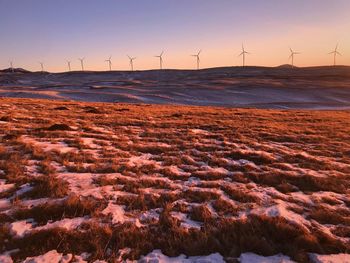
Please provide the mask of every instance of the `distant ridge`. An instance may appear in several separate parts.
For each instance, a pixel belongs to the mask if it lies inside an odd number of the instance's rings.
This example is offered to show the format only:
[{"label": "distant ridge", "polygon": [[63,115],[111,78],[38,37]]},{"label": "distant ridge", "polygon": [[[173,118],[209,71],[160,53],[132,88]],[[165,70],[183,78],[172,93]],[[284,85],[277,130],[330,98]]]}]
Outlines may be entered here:
[{"label": "distant ridge", "polygon": [[215,72],[223,70],[226,71],[248,72],[256,70],[268,70],[268,71],[276,69],[282,70],[287,69],[300,71],[301,70],[306,70],[307,72],[311,70],[346,70],[350,70],[350,66],[342,65],[333,66],[329,65],[321,66],[296,67],[289,64],[284,64],[277,66],[244,66],[246,67],[238,66],[227,66],[219,67],[203,68],[198,70],[190,69],[161,69],[163,70],[156,69],[134,70],[136,71],[124,70],[101,71],[89,70],[85,70],[83,71],[79,70],[59,72],[39,71],[31,71],[21,68],[13,68],[15,69],[7,68],[0,71],[0,72],[5,73],[12,73],[12,71],[15,73],[51,74],[62,74],[75,75],[80,74],[84,75],[95,74],[103,74],[124,73],[128,73],[132,74],[152,72],[162,72],[166,73],[175,72],[198,72],[196,73],[205,72]]},{"label": "distant ridge", "polygon": [[26,70],[22,68],[9,68],[1,70],[0,71],[0,72],[9,73],[31,73],[31,71]]},{"label": "distant ridge", "polygon": [[275,68],[289,68],[287,69],[292,68],[299,68],[295,66],[293,66],[290,64],[282,64],[284,65],[280,65]]}]

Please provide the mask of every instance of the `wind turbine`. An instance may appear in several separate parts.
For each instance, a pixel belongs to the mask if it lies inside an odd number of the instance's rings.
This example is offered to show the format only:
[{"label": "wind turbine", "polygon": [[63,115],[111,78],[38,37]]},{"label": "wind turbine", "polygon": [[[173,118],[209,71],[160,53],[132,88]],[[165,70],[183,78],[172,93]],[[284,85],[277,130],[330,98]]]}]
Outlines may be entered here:
[{"label": "wind turbine", "polygon": [[334,66],[336,66],[336,56],[339,55],[341,56],[341,53],[338,52],[338,45],[337,43],[335,50],[329,53],[329,54],[333,54],[334,56]]},{"label": "wind turbine", "polygon": [[190,56],[196,57],[197,65],[197,70],[199,70],[200,64],[200,55],[202,50],[198,50],[200,51],[196,54]]},{"label": "wind turbine", "polygon": [[251,54],[249,52],[245,51],[244,45],[242,43],[242,52],[238,55],[241,56],[242,56],[242,64],[244,68],[245,66],[245,58],[246,54]]},{"label": "wind turbine", "polygon": [[294,66],[294,56],[302,53],[296,52],[295,52],[291,49],[293,48],[290,48],[291,56],[290,54],[289,60],[292,59],[292,69]]},{"label": "wind turbine", "polygon": [[10,67],[12,74],[14,72],[13,61],[10,61]]},{"label": "wind turbine", "polygon": [[80,60],[81,66],[82,71],[84,71],[84,63],[85,57],[81,58],[78,58],[79,62]]},{"label": "wind turbine", "polygon": [[109,59],[105,60],[105,62],[108,62],[109,66],[109,70],[111,71],[112,70],[111,66],[112,67],[111,57],[113,56],[110,56]]},{"label": "wind turbine", "polygon": [[163,68],[163,55],[164,51],[162,51],[160,55],[156,56],[153,57],[159,58],[160,62],[160,70],[164,69]]},{"label": "wind turbine", "polygon": [[71,71],[71,61],[66,60],[69,72]]},{"label": "wind turbine", "polygon": [[41,72],[44,72],[44,63],[43,62],[39,62],[39,63],[41,67]]},{"label": "wind turbine", "polygon": [[128,54],[129,62],[130,60],[131,71],[134,71],[134,67],[133,62],[136,58],[137,57],[130,57]]}]

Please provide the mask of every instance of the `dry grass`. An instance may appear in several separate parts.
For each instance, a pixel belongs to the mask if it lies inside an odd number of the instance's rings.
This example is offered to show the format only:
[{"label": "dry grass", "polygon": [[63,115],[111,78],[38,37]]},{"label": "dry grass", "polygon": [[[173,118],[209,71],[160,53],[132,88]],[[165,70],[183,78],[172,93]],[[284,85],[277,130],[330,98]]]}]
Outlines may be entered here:
[{"label": "dry grass", "polygon": [[[283,253],[300,262],[306,262],[308,252],[327,254],[349,251],[350,202],[348,197],[350,186],[350,113],[346,111],[287,111],[156,105],[158,106],[46,101],[42,100],[1,99],[0,108],[0,178],[6,184],[15,184],[0,193],[0,198],[10,200],[9,213],[0,212],[0,251],[19,249],[14,255],[15,261],[56,249],[61,252],[79,254],[83,252],[91,253],[90,261],[98,259],[116,260],[118,250],[127,247],[131,249],[128,259],[136,259],[154,249],[161,249],[166,255],[198,255],[219,252],[227,259],[237,257],[243,252],[253,252],[263,255]],[[55,228],[43,231],[33,230],[22,238],[15,238],[9,231],[10,223],[31,218],[40,226],[66,218],[71,219],[84,216],[91,220],[71,230]],[[270,208],[278,203],[287,208],[288,212],[303,216],[311,225],[293,221],[283,214],[273,217],[250,213]],[[108,203],[122,206],[126,222],[117,224],[111,222],[112,215],[102,215]],[[183,228],[181,220],[170,214],[177,211],[186,214],[188,218],[202,223],[201,228]],[[137,227],[134,221],[147,212],[156,214],[156,219],[146,220],[142,227]],[[35,205],[23,205],[31,201]],[[11,104],[15,109],[4,106]]]}]

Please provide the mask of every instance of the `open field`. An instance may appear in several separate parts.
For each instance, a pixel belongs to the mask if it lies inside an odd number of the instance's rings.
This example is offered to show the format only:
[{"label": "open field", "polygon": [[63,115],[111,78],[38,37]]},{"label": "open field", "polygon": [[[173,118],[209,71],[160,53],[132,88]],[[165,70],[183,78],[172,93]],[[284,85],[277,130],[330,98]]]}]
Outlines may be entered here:
[{"label": "open field", "polygon": [[[141,262],[156,262],[151,258],[184,255],[189,256],[212,255],[206,260],[235,262],[240,257],[241,262],[251,262],[256,255],[271,256],[280,253],[297,262],[308,262],[319,255],[328,255],[349,253],[350,247],[350,111],[324,111],[231,109],[206,107],[68,102],[41,100],[1,98],[0,103],[0,244],[1,260],[21,261],[29,257],[43,255],[67,262],[93,261],[98,259],[119,262],[123,259],[138,260],[143,255],[150,254]],[[281,262],[282,256],[276,257],[273,262]],[[180,256],[179,261],[186,257]]]},{"label": "open field", "polygon": [[137,103],[196,105],[213,106],[248,107],[284,109],[350,109],[350,67],[339,66],[337,67],[319,67],[301,68],[279,67],[235,67],[206,69],[197,71],[189,70],[162,70],[127,72],[118,71],[106,72],[86,72],[48,73],[34,72],[20,73],[0,72],[0,96],[10,97],[84,101],[97,102],[112,102]]}]

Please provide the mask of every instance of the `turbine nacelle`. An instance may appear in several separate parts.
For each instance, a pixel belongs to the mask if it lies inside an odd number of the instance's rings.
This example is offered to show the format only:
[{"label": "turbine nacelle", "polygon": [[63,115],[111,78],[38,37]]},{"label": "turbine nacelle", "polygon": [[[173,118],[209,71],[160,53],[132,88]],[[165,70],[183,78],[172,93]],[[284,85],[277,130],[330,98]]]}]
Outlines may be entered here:
[{"label": "turbine nacelle", "polygon": [[244,68],[245,64],[245,56],[246,54],[250,54],[250,53],[246,51],[243,44],[242,45],[242,52],[238,55],[239,57],[242,56],[242,65]]},{"label": "turbine nacelle", "polygon": [[297,55],[302,54],[299,52],[292,51],[294,50],[292,48],[288,48],[290,49],[290,52],[289,61],[291,58],[292,62],[292,67],[294,67],[294,56]]},{"label": "turbine nacelle", "polygon": [[199,70],[200,62],[200,55],[202,51],[203,50],[198,50],[200,51],[196,54],[191,55],[191,56],[196,57],[197,63],[197,70]]},{"label": "turbine nacelle", "polygon": [[128,55],[127,56],[129,59],[130,64],[131,68],[131,71],[134,71],[133,61],[137,58],[136,57],[132,57]]},{"label": "turbine nacelle", "polygon": [[66,60],[69,72],[70,70],[71,72],[71,61],[67,60]]},{"label": "turbine nacelle", "polygon": [[112,67],[112,61],[111,60],[112,56],[108,56],[110,57],[106,60],[104,61],[107,62],[108,62],[110,72],[112,70],[111,65]]},{"label": "turbine nacelle", "polygon": [[153,57],[159,58],[160,64],[160,69],[164,68],[163,67],[162,63],[163,65],[163,57],[164,51],[162,51],[160,55],[157,55]]},{"label": "turbine nacelle", "polygon": [[336,66],[336,57],[337,55],[342,56],[340,52],[338,52],[338,44],[337,44],[334,51],[333,51],[328,54],[332,54],[334,57],[334,66]]},{"label": "turbine nacelle", "polygon": [[39,63],[41,67],[41,70],[43,73],[44,69],[44,63],[42,62],[37,62]]},{"label": "turbine nacelle", "polygon": [[201,54],[202,50],[198,50],[200,51],[196,54],[190,55],[198,58],[199,58],[200,54]]},{"label": "turbine nacelle", "polygon": [[79,62],[80,60],[81,66],[82,71],[84,71],[84,63],[85,57],[81,58],[78,58]]}]

